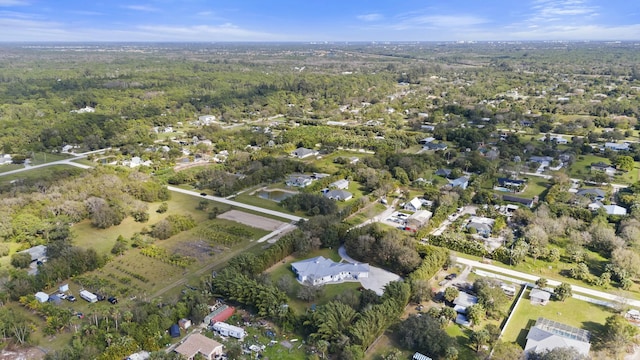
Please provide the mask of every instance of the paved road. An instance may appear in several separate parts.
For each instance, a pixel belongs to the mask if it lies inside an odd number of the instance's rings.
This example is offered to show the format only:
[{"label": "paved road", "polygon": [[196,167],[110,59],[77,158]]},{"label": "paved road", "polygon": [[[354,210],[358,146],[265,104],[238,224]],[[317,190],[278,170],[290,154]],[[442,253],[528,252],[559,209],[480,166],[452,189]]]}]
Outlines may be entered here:
[{"label": "paved road", "polygon": [[[529,274],[488,264],[481,263],[481,262],[464,258],[458,257],[457,262],[461,264],[468,265],[480,269],[488,270],[489,271],[534,282],[540,278],[534,275]],[[604,292],[583,287],[571,284],[573,293],[578,293],[595,297],[612,301],[620,302],[622,300],[628,305],[636,307],[640,307],[640,301],[635,299],[625,298]],[[561,285],[559,281],[552,280],[548,279],[548,285],[553,286]]]},{"label": "paved road", "polygon": [[58,165],[68,165],[78,167],[84,169],[88,169],[93,167],[91,166],[74,162],[76,160],[85,158],[89,155],[98,153],[102,153],[111,149],[109,148],[105,149],[101,149],[87,152],[79,154],[72,154],[74,157],[67,159],[56,161],[38,165],[30,166],[26,166],[23,168],[0,173],[0,176],[4,176],[18,173],[35,169],[49,166]]},{"label": "paved road", "polygon": [[308,219],[297,216],[281,212],[242,203],[224,198],[215,196],[208,195],[204,196],[198,192],[179,188],[171,186],[167,186],[168,190],[202,198],[230,205],[235,207],[242,208],[286,219],[294,221],[306,220]]},{"label": "paved road", "polygon": [[[549,180],[552,179],[552,175],[548,175],[539,173],[527,172],[520,172],[505,170],[505,171],[516,175],[520,174],[523,175],[539,177]],[[614,190],[614,192],[616,192],[621,189],[627,188],[629,186],[625,184],[608,183],[611,185]],[[571,181],[576,182],[580,182],[580,183],[584,181],[583,179],[571,178],[570,179]],[[602,186],[607,185],[607,183],[603,183]]]}]

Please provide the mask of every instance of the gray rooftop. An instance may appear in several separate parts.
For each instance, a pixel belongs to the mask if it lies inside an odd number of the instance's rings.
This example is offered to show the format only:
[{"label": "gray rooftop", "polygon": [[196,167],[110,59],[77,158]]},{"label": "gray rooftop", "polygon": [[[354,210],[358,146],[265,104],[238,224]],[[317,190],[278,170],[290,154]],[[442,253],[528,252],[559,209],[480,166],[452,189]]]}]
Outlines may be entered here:
[{"label": "gray rooftop", "polygon": [[360,273],[369,271],[369,264],[336,263],[330,259],[326,259],[322,255],[314,258],[308,259],[293,263],[291,265],[295,272],[302,277],[317,278],[321,278],[327,276],[329,276],[343,272]]},{"label": "gray rooftop", "polygon": [[590,348],[590,331],[572,327],[567,325],[543,318],[538,318],[534,327],[531,328],[527,336],[527,342],[525,348],[525,352],[540,352],[557,348],[574,348],[583,355],[588,355]]}]

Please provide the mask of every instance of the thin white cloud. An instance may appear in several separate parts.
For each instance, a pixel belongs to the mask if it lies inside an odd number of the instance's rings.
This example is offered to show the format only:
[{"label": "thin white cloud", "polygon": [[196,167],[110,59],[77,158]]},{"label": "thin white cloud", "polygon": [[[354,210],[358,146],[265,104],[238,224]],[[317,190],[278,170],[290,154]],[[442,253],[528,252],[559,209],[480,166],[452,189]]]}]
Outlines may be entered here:
[{"label": "thin white cloud", "polygon": [[105,14],[98,12],[94,11],[76,10],[72,10],[74,11],[69,11],[69,13],[80,15],[91,16],[100,16]]},{"label": "thin white cloud", "polygon": [[358,19],[362,21],[370,22],[377,21],[383,19],[383,15],[378,13],[372,13],[368,14],[358,15],[357,18]]},{"label": "thin white cloud", "polygon": [[29,5],[29,2],[24,0],[0,0],[0,6],[4,7],[19,6],[25,6]]},{"label": "thin white cloud", "polygon": [[212,41],[262,41],[281,40],[285,38],[281,35],[271,34],[271,33],[255,31],[242,28],[231,23],[227,23],[219,25],[169,26],[155,25],[138,26],[138,29],[168,40],[189,40]]},{"label": "thin white cloud", "polygon": [[151,6],[145,5],[123,5],[125,6],[121,6],[126,9],[144,12],[158,12],[159,10],[160,9]]},{"label": "thin white cloud", "polygon": [[529,21],[532,22],[553,22],[576,21],[587,18],[591,18],[598,15],[598,7],[589,5],[587,1],[581,0],[535,0],[531,7],[532,11],[532,15]]}]

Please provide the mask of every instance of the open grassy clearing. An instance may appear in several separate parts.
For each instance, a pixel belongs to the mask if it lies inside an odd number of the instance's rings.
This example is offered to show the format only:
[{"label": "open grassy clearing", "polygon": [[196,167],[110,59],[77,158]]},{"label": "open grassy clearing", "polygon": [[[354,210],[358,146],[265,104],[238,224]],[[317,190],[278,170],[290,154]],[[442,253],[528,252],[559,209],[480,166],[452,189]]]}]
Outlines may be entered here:
[{"label": "open grassy clearing", "polygon": [[[378,338],[368,349],[365,354],[365,360],[381,360],[386,355],[394,349],[399,349],[400,347],[397,340],[392,331],[388,329],[385,333]],[[401,359],[408,359],[412,356],[414,352],[409,350],[401,350]]]},{"label": "open grassy clearing", "polygon": [[[208,218],[208,213],[195,209],[198,204],[197,198],[184,194],[172,192],[171,198],[168,202],[168,212],[159,215],[156,211],[161,203],[155,203],[149,204],[149,221],[145,223],[140,223],[136,222],[130,217],[124,219],[120,225],[111,227],[106,229],[99,229],[91,225],[90,220],[85,220],[73,226],[72,230],[75,236],[74,241],[76,245],[86,248],[93,248],[100,253],[109,252],[115,243],[118,236],[121,235],[126,238],[130,238],[135,233],[141,232],[143,228],[147,228],[170,215],[174,214],[191,215],[198,224],[204,221]],[[219,208],[221,212],[226,211],[230,208],[228,205],[212,202],[211,208],[215,206]]]},{"label": "open grassy clearing", "polygon": [[595,155],[580,155],[572,165],[569,169],[569,175],[573,178],[583,178],[590,173],[590,165],[593,163],[602,162],[610,164],[610,161],[606,158]]},{"label": "open grassy clearing", "polygon": [[459,359],[477,359],[478,357],[476,353],[472,350],[469,339],[472,332],[471,330],[462,327],[452,322],[445,330],[449,336],[450,336],[457,342],[458,346],[457,348],[459,352]]},{"label": "open grassy clearing", "polygon": [[532,198],[536,196],[539,196],[546,190],[549,183],[546,179],[538,177],[524,177],[525,180],[527,180],[527,185],[524,191],[520,193],[513,194],[514,196],[528,198]]},{"label": "open grassy clearing", "polygon": [[[278,202],[271,200],[261,198],[256,195],[250,195],[246,192],[234,197],[233,200],[246,204],[260,207],[266,209],[272,210],[303,217],[307,215],[300,211],[296,212],[292,212],[282,206]],[[266,214],[262,215],[266,217],[270,217]]]},{"label": "open grassy clearing", "polygon": [[370,219],[383,212],[387,208],[382,204],[376,202],[375,204],[371,204],[362,210],[346,219],[344,222],[350,226],[354,226],[362,223]]},{"label": "open grassy clearing", "polygon": [[565,302],[551,301],[545,306],[530,304],[529,295],[530,290],[526,290],[522,300],[512,314],[512,318],[504,334],[502,340],[506,342],[514,342],[524,348],[528,331],[539,317],[543,317],[555,321],[575,327],[591,331],[592,335],[591,341],[594,341],[594,333],[599,333],[604,327],[605,319],[613,314],[611,309],[572,298],[567,299]]},{"label": "open grassy clearing", "polygon": [[[552,263],[539,259],[535,261],[531,258],[527,257],[522,263],[512,266],[494,260],[491,265],[508,269],[514,270],[548,279],[564,282],[595,290],[608,292],[630,297],[637,297],[640,292],[640,285],[634,283],[629,291],[624,291],[616,287],[606,289],[588,284],[586,282],[567,277],[562,275],[563,270],[567,271],[576,265],[569,263],[562,259],[558,262]],[[599,276],[604,269],[607,260],[598,253],[587,250],[585,250],[588,265],[592,275]],[[456,256],[482,262],[482,258],[462,253],[456,253]]]},{"label": "open grassy clearing", "polygon": [[48,153],[40,152],[32,153],[30,165],[37,165],[68,159],[76,156],[70,154]]},{"label": "open grassy clearing", "polygon": [[[8,184],[15,180],[45,180],[51,178],[54,173],[61,171],[68,171],[72,174],[80,174],[83,170],[79,168],[67,165],[53,165],[34,169],[13,174],[11,174],[0,177],[0,185]],[[0,168],[0,172],[7,172],[3,169],[7,169],[6,166],[12,166],[10,165],[6,165],[1,167]],[[21,164],[18,168],[24,168]]]},{"label": "open grassy clearing", "polygon": [[9,163],[11,164],[7,164],[0,166],[0,173],[6,172],[19,169],[24,168],[24,165],[20,164],[15,164]]},{"label": "open grassy clearing", "polygon": [[343,165],[334,163],[334,160],[339,157],[350,159],[356,157],[361,160],[367,156],[371,156],[371,154],[365,154],[353,152],[343,151],[336,151],[332,153],[327,155],[326,155],[319,159],[314,162],[315,165],[324,172],[332,174],[338,171]]}]

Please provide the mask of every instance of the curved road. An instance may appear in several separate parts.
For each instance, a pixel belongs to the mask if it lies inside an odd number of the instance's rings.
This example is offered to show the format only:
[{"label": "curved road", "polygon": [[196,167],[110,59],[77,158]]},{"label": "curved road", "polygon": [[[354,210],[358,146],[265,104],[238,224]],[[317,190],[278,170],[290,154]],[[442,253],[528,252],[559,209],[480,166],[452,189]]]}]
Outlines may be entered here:
[{"label": "curved road", "polygon": [[[457,260],[458,263],[490,271],[495,273],[502,274],[534,282],[540,278],[537,276],[513,270],[500,267],[494,265],[481,263],[481,262],[464,258],[458,257]],[[575,285],[571,285],[573,293],[579,293],[616,302],[620,302],[622,300],[627,304],[634,307],[640,307],[640,301],[638,300],[618,296],[604,292],[583,287]],[[549,279],[548,284],[553,287],[560,285],[559,281]]]}]

